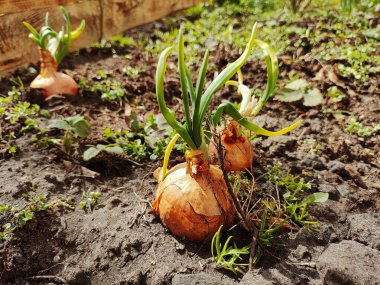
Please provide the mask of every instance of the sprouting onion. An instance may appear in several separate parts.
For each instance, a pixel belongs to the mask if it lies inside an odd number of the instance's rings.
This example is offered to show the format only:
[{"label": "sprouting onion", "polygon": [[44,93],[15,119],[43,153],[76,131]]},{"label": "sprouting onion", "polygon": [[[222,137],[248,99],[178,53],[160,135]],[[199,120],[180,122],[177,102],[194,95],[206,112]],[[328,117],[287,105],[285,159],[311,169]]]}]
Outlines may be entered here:
[{"label": "sprouting onion", "polygon": [[57,94],[63,94],[76,95],[78,91],[77,85],[71,77],[63,73],[57,72],[57,68],[68,51],[73,40],[77,38],[83,33],[85,26],[85,20],[82,20],[80,25],[76,30],[72,31],[71,26],[71,22],[65,9],[61,7],[61,11],[64,17],[65,25],[59,33],[51,28],[49,21],[49,14],[47,13],[45,17],[45,24],[41,28],[39,32],[30,24],[27,22],[22,22],[30,32],[29,38],[39,46],[40,50],[41,69],[39,75],[35,78],[31,84],[32,88],[42,89],[46,98]]},{"label": "sprouting onion", "polygon": [[[229,81],[225,84],[236,86],[242,97],[242,102],[238,111],[231,102],[223,102],[218,108],[213,117],[213,124],[217,126],[220,122],[221,117],[224,112],[231,117],[229,126],[221,130],[221,141],[223,146],[225,166],[227,171],[238,171],[251,167],[253,160],[253,151],[251,143],[243,133],[241,127],[246,128],[256,134],[267,136],[277,136],[285,134],[297,127],[301,122],[301,120],[277,132],[271,132],[259,127],[251,122],[252,118],[258,114],[270,97],[274,94],[279,72],[278,61],[273,48],[266,43],[256,38],[253,42],[265,52],[265,59],[267,71],[267,84],[265,90],[257,101],[250,88],[243,84],[243,73],[239,70],[237,71],[238,81]],[[217,150],[214,144],[210,144],[209,154],[214,163],[218,163],[217,154]]]},{"label": "sprouting onion", "polygon": [[210,239],[222,224],[229,225],[232,221],[235,210],[220,168],[209,164],[207,156],[208,150],[208,142],[205,136],[202,123],[204,119],[213,94],[225,84],[240,68],[247,60],[253,45],[258,25],[255,23],[248,43],[242,55],[234,62],[229,65],[213,80],[203,94],[209,55],[208,49],[205,53],[202,64],[199,70],[195,89],[189,71],[184,61],[184,43],[182,31],[179,35],[178,52],[178,64],[182,95],[183,106],[186,123],[182,124],[167,106],[164,97],[164,81],[167,58],[172,50],[171,46],[164,50],[160,56],[157,67],[156,76],[156,92],[159,108],[168,123],[188,145],[190,149],[186,154],[186,162],[178,165],[167,171],[167,162],[171,151],[170,143],[165,154],[164,166],[158,179],[158,186],[152,210],[158,214],[163,224],[175,235],[194,241],[202,241],[206,239]]}]

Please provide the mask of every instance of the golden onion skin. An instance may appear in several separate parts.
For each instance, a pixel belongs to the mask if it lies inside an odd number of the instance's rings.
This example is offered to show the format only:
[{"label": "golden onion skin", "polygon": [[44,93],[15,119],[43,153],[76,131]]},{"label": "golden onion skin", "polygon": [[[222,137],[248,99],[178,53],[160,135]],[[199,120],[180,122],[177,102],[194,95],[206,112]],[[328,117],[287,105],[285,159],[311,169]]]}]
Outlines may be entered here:
[{"label": "golden onion skin", "polygon": [[57,72],[57,64],[54,58],[49,51],[40,49],[40,53],[41,69],[40,74],[33,80],[31,84],[31,88],[42,89],[45,98],[55,95],[64,94],[75,96],[78,92],[78,88],[76,82],[69,76],[60,72]]},{"label": "golden onion skin", "polygon": [[[237,131],[235,126],[232,124],[225,128],[221,131],[216,130],[221,134],[221,141],[223,148],[224,163],[227,172],[236,171],[242,171],[246,169],[251,167],[253,163],[253,148],[250,142],[244,134],[237,136]],[[215,164],[219,164],[218,153],[213,139],[209,147],[209,155],[211,163]]]},{"label": "golden onion skin", "polygon": [[153,209],[159,216],[164,226],[168,228],[173,235],[184,238],[190,241],[199,242],[211,239],[222,223],[227,226],[232,223],[235,211],[232,200],[227,190],[222,171],[217,167],[212,165],[207,167],[207,171],[198,171],[195,173],[187,173],[187,163],[182,163],[171,169],[167,174],[164,180],[159,183],[156,193],[156,199],[153,203]]}]

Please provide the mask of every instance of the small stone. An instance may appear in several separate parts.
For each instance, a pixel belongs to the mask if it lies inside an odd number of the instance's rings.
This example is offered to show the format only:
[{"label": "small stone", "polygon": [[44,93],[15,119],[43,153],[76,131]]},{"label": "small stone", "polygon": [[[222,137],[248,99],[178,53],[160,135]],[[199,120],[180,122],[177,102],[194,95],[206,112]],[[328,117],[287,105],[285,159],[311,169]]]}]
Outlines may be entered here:
[{"label": "small stone", "polygon": [[54,256],[53,259],[54,262],[57,263],[61,260],[61,256],[58,254]]},{"label": "small stone", "polygon": [[336,285],[343,284],[357,285],[380,284],[380,275],[378,274],[380,271],[380,258],[379,251],[353,241],[345,240],[336,244],[330,244],[318,259],[317,264],[317,269],[322,280],[322,284]]},{"label": "small stone", "polygon": [[360,214],[351,214],[346,217],[349,223],[350,229],[348,235],[348,237],[354,240],[369,246],[375,249],[380,250],[380,213],[374,213],[372,214],[368,213],[364,213]]},{"label": "small stone", "polygon": [[334,161],[330,161],[327,166],[330,172],[336,173],[340,175],[346,174],[345,165],[345,164],[337,160],[332,160]]},{"label": "small stone", "polygon": [[251,285],[255,284],[266,285],[272,285],[276,284],[267,279],[263,276],[254,272],[247,272],[242,279],[239,284],[240,285]]},{"label": "small stone", "polygon": [[350,193],[352,189],[350,185],[346,184],[339,184],[341,185],[337,185],[336,187],[341,197],[345,197]]},{"label": "small stone", "polygon": [[173,277],[172,281],[172,285],[218,285],[222,284],[220,278],[217,278],[206,273],[199,273],[195,274],[178,274]]},{"label": "small stone", "polygon": [[310,261],[311,259],[311,255],[309,251],[306,246],[302,245],[298,245],[298,246],[294,252],[293,251],[293,256],[295,257],[299,260],[306,260]]},{"label": "small stone", "polygon": [[328,193],[329,195],[329,199],[336,200],[338,200],[340,195],[340,194],[336,187],[333,185],[325,183],[321,183],[318,188],[319,191],[321,192]]}]

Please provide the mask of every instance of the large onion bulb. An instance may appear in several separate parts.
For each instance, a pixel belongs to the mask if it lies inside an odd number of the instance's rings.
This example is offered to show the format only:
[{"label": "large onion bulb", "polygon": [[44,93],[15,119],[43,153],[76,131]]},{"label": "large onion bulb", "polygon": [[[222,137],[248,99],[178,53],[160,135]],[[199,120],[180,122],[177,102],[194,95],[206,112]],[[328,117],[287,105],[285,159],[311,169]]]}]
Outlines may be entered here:
[{"label": "large onion bulb", "polygon": [[[225,167],[227,172],[236,171],[242,171],[246,169],[251,167],[253,162],[253,149],[252,145],[246,136],[243,134],[238,135],[238,131],[235,120],[231,122],[227,128],[216,130],[221,136],[221,142],[223,149],[223,154]],[[218,153],[216,148],[214,139],[210,144],[209,151],[209,156],[213,164],[219,164]]]},{"label": "large onion bulb", "polygon": [[159,181],[158,188],[156,192],[156,198],[153,204],[153,209],[159,216],[164,226],[168,228],[172,234],[189,240],[198,242],[210,239],[222,224],[228,226],[232,222],[235,210],[224,179],[222,171],[216,166],[210,165],[204,159],[204,153],[200,151],[193,155],[190,162],[179,164],[168,171],[163,181]]},{"label": "large onion bulb", "polygon": [[66,94],[75,96],[78,92],[78,88],[76,82],[69,76],[60,72],[57,72],[57,65],[56,61],[49,51],[40,48],[40,54],[41,68],[40,73],[32,82],[30,86],[37,89],[42,89],[45,98],[55,95]]}]

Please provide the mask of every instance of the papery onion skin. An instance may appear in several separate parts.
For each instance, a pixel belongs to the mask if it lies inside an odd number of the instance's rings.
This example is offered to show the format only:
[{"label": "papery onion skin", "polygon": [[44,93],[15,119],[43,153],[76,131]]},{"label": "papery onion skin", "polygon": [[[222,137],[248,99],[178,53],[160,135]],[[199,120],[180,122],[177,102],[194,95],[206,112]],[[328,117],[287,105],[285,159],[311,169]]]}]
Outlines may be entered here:
[{"label": "papery onion skin", "polygon": [[187,164],[183,163],[176,166],[169,171],[163,181],[159,182],[156,194],[156,199],[153,203],[153,210],[157,213],[165,227],[167,227],[173,235],[184,238],[189,241],[200,242],[211,239],[222,223],[225,227],[232,223],[235,211],[234,207],[221,171],[218,167],[212,165],[208,166],[208,170],[195,173],[187,173]]},{"label": "papery onion skin", "polygon": [[[227,172],[236,171],[242,171],[246,169],[251,167],[253,163],[253,149],[252,145],[246,136],[242,134],[238,136],[236,127],[232,122],[229,126],[223,129],[217,129],[217,131],[221,136],[221,142],[223,149],[224,162],[225,166]],[[218,153],[215,144],[214,138],[210,144],[209,150],[209,154],[210,160],[212,164],[219,164]]]},{"label": "papery onion skin", "polygon": [[53,56],[46,50],[40,49],[40,53],[41,69],[40,74],[33,80],[31,84],[31,88],[42,89],[45,98],[55,95],[64,94],[75,96],[78,92],[78,87],[75,81],[69,76],[60,72],[57,72],[57,64]]}]

